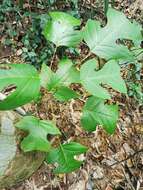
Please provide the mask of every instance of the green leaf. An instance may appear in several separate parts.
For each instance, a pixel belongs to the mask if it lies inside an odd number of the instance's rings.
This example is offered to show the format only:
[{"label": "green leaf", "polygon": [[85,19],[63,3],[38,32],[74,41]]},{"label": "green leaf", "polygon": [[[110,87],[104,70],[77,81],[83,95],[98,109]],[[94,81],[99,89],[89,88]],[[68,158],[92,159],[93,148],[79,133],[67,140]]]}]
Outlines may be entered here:
[{"label": "green leaf", "polygon": [[49,15],[51,16],[51,20],[47,22],[43,31],[43,33],[46,39],[49,41],[53,42],[57,47],[62,46],[74,47],[75,46],[80,42],[82,38],[82,34],[81,31],[77,30],[75,30],[75,27],[80,26],[80,20],[75,18],[72,16],[66,13],[62,12],[50,12]]},{"label": "green leaf", "polygon": [[81,123],[84,129],[91,132],[95,130],[97,125],[102,125],[102,126],[109,134],[113,134],[116,128],[116,124],[118,119],[118,106],[116,105],[108,105],[104,104],[104,100],[97,98],[92,96],[92,97],[89,98],[84,106],[83,111],[83,113],[81,119]]},{"label": "green leaf", "polygon": [[74,157],[75,155],[79,155],[87,151],[87,148],[84,146],[78,143],[73,142],[69,142],[71,143],[60,145],[60,147],[59,148],[51,149],[51,150],[47,155],[47,159],[46,159],[48,163],[58,163],[58,167],[54,170],[54,173],[68,173],[73,171],[77,169],[81,166],[82,162],[80,161],[75,160]]},{"label": "green leaf", "polygon": [[114,60],[109,61],[105,64],[101,70],[97,71],[95,70],[97,66],[97,61],[94,59],[87,61],[86,63],[82,65],[80,75],[81,82],[84,87],[88,92],[97,97],[105,99],[109,99],[111,98],[109,94],[106,89],[101,86],[101,84],[106,84],[110,86],[114,89],[122,93],[127,93],[127,91],[125,83],[123,79],[121,78],[120,73],[120,68],[116,61]]},{"label": "green leaf", "polygon": [[111,8],[109,8],[107,14],[107,19],[108,21],[106,26],[105,27],[101,27],[99,22],[98,21],[88,20],[84,32],[84,39],[87,44],[92,52],[99,56],[99,57],[104,58],[108,60],[110,59],[114,59],[133,60],[134,58],[133,53],[129,51],[127,47],[122,45],[117,44],[116,41],[119,39],[127,39],[132,40],[135,44],[139,44],[142,39],[141,31],[142,29],[140,25],[135,22],[131,23],[125,16],[124,14]]},{"label": "green leaf", "polygon": [[80,76],[79,72],[74,66],[71,60],[67,59],[62,59],[64,60],[61,60],[58,66],[58,70],[54,73],[49,67],[44,64],[43,63],[40,75],[41,85],[42,86],[54,94],[55,98],[59,100],[60,101],[67,101],[73,98],[77,98],[78,96],[78,94],[69,88],[68,87],[70,84],[75,83],[79,83],[80,81]]},{"label": "green leaf", "polygon": [[40,83],[42,87],[47,88],[47,87],[50,83],[50,81],[52,77],[54,74],[51,70],[46,64],[42,64],[42,66],[40,74]]},{"label": "green leaf", "polygon": [[54,94],[54,96],[57,100],[62,101],[69,101],[67,100],[78,98],[79,96],[76,92],[67,87],[63,86],[61,86],[61,88],[60,86]]},{"label": "green leaf", "polygon": [[31,116],[26,116],[16,124],[16,127],[23,130],[28,132],[29,133],[28,136],[25,137],[21,143],[21,146],[22,150],[26,152],[35,150],[47,152],[49,151],[51,147],[50,143],[47,139],[47,135],[49,134],[54,135],[60,135],[60,131],[59,130],[51,121],[41,120],[35,117]]},{"label": "green leaf", "polygon": [[10,64],[5,66],[10,68],[6,69],[4,69],[5,65],[1,65],[0,68],[0,91],[10,86],[10,85],[14,85],[16,88],[16,90],[10,94],[7,98],[2,101],[0,101],[0,110],[6,110],[13,109],[17,107],[21,106],[31,101],[36,99],[38,97],[40,88],[40,81],[39,76],[36,70],[33,66],[24,64]]},{"label": "green leaf", "polygon": [[67,59],[62,59],[58,65],[58,70],[54,73],[49,67],[44,64],[43,65],[41,71],[40,77],[41,81],[41,85],[44,87],[46,87],[49,91],[53,91],[59,87],[63,86],[67,86],[71,84],[72,83],[79,83],[80,81],[80,77],[79,72],[74,66],[71,60]]},{"label": "green leaf", "polygon": [[60,84],[69,85],[72,83],[79,83],[80,79],[79,71],[75,68],[71,60],[67,59],[62,59],[64,60],[61,60],[58,66],[58,69],[56,73],[56,77]]}]

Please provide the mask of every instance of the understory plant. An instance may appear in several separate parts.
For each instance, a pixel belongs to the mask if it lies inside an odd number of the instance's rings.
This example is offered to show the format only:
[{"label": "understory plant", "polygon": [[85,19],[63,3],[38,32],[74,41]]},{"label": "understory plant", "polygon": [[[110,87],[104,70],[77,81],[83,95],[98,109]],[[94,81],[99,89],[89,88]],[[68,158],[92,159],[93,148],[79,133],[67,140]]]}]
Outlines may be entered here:
[{"label": "understory plant", "polygon": [[[138,23],[129,21],[124,14],[109,7],[107,14],[107,22],[105,26],[101,26],[100,22],[93,20],[88,20],[83,28],[80,20],[64,12],[49,12],[50,20],[48,20],[43,29],[43,34],[48,42],[51,42],[55,47],[55,52],[54,57],[58,48],[62,47],[73,48],[78,48],[80,44],[84,43],[89,49],[89,54],[81,61],[74,61],[65,56],[65,57],[59,60],[56,71],[52,68],[54,60],[52,58],[50,67],[43,63],[40,73],[32,65],[26,64],[8,64],[0,66],[0,91],[3,92],[8,86],[13,86],[13,91],[0,102],[0,110],[10,110],[15,109],[32,101],[36,101],[40,95],[40,91],[41,87],[45,89],[54,96],[57,101],[62,102],[66,102],[72,99],[82,99],[82,95],[81,95],[71,88],[71,84],[79,84],[84,89],[86,96],[86,101],[82,111],[81,122],[81,127],[85,130],[91,132],[95,131],[98,126],[102,127],[108,134],[114,134],[119,115],[119,110],[118,105],[107,100],[112,100],[112,92],[115,91],[127,95],[127,88],[124,80],[121,76],[120,65],[134,62],[137,58],[137,50],[141,52],[140,44],[142,40],[141,27]],[[15,125],[19,129],[28,132],[28,135],[24,137],[21,143],[21,148],[24,152],[35,151],[41,151],[46,153],[45,159],[47,162],[55,165],[54,173],[66,173],[71,172],[77,169],[81,166],[82,162],[76,159],[75,156],[85,153],[88,148],[78,143],[79,142],[58,143],[57,147],[53,147],[48,139],[48,135],[62,135],[59,129],[58,129],[53,121],[43,120],[31,115],[32,116],[25,116]],[[130,41],[130,46],[126,46],[126,41]],[[104,64],[100,64],[100,59],[104,60]],[[90,58],[92,54],[95,58]]]}]

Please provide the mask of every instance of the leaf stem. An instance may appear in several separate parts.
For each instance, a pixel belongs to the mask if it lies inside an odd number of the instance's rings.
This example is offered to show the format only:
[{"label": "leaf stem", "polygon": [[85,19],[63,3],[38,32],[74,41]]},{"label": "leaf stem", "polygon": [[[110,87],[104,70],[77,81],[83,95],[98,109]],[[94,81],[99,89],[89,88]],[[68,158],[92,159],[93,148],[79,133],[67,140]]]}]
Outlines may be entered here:
[{"label": "leaf stem", "polygon": [[61,145],[59,145],[64,158],[66,164],[68,165],[68,162],[65,154],[61,143],[59,144]]},{"label": "leaf stem", "polygon": [[56,45],[52,58],[51,59],[50,68],[51,68],[54,62],[55,56],[56,58],[57,47]]},{"label": "leaf stem", "polygon": [[140,52],[136,55],[135,56],[137,57],[143,53],[143,51]]},{"label": "leaf stem", "polygon": [[80,62],[78,65],[78,66],[82,65],[83,62],[86,62],[84,61],[92,55],[92,53],[90,51]]},{"label": "leaf stem", "polygon": [[112,167],[116,165],[121,164],[123,162],[127,161],[127,160],[132,158],[136,155],[142,152],[143,152],[143,149],[141,149],[137,151],[133,154],[122,160],[116,162],[110,165],[110,167]]}]

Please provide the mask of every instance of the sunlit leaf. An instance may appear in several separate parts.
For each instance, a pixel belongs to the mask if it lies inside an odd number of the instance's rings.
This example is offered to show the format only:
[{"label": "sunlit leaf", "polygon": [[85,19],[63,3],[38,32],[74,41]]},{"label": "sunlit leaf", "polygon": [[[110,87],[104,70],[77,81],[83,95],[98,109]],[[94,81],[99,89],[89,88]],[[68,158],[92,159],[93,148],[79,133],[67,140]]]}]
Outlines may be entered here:
[{"label": "sunlit leaf", "polygon": [[6,110],[13,109],[20,106],[25,104],[37,98],[39,94],[40,86],[40,81],[39,76],[36,70],[33,66],[24,64],[9,64],[5,66],[10,68],[7,69],[2,67],[5,65],[2,66],[1,64],[0,69],[0,91],[10,86],[11,85],[15,86],[16,89],[9,95],[8,94],[7,98],[2,101],[0,101],[0,110]]},{"label": "sunlit leaf", "polygon": [[100,23],[97,21],[92,20],[88,20],[84,32],[84,39],[92,52],[99,56],[99,57],[104,58],[108,60],[111,59],[115,59],[132,60],[134,59],[133,52],[129,51],[127,47],[126,46],[117,44],[116,41],[119,39],[124,40],[122,39],[127,39],[132,40],[135,44],[139,44],[143,38],[142,37],[141,32],[142,28],[139,24],[135,22],[131,23],[122,12],[116,11],[115,9],[109,8],[107,14],[107,24],[105,27],[101,27]]},{"label": "sunlit leaf", "polygon": [[106,99],[110,99],[110,96],[107,90],[101,86],[101,84],[105,84],[110,86],[114,89],[122,93],[127,93],[127,91],[125,83],[123,79],[121,78],[120,73],[120,68],[116,61],[112,60],[107,62],[103,67],[101,70],[97,71],[94,69],[96,69],[97,61],[94,59],[87,61],[86,63],[82,65],[80,75],[81,82],[85,89],[91,94],[100,98]]},{"label": "sunlit leaf", "polygon": [[82,38],[82,34],[80,30],[74,29],[81,24],[80,20],[66,13],[62,12],[50,12],[49,14],[51,18],[52,19],[48,21],[44,28],[43,33],[46,39],[49,41],[53,42],[57,47],[60,46],[64,46],[73,47],[77,45],[81,40]]}]

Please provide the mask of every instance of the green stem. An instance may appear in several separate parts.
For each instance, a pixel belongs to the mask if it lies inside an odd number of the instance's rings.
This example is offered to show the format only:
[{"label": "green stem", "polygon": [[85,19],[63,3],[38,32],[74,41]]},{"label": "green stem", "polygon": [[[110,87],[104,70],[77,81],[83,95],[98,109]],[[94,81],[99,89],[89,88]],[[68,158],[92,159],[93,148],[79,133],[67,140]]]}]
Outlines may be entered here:
[{"label": "green stem", "polygon": [[57,50],[57,46],[56,45],[52,58],[51,59],[50,68],[52,68],[52,64],[53,65],[56,54]]}]

